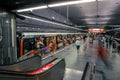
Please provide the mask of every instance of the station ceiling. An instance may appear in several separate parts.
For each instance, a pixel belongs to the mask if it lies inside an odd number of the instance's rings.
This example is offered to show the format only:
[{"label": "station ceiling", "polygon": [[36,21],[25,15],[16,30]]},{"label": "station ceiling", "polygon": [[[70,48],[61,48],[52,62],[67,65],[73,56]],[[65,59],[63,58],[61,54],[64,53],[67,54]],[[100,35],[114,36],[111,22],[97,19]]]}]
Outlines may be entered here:
[{"label": "station ceiling", "polygon": [[[106,29],[113,29],[113,27],[120,25],[120,0],[95,0],[95,1],[83,3],[75,4],[71,5],[67,5],[55,7],[48,7],[51,9],[62,15],[70,20],[74,25],[81,26],[86,26],[90,27],[95,26],[103,26],[105,27],[106,25]],[[9,11],[25,8],[33,7],[43,5],[47,5],[57,3],[73,1],[81,1],[79,0],[0,0],[0,5],[5,8]],[[86,29],[85,27],[81,27],[81,29]]]}]

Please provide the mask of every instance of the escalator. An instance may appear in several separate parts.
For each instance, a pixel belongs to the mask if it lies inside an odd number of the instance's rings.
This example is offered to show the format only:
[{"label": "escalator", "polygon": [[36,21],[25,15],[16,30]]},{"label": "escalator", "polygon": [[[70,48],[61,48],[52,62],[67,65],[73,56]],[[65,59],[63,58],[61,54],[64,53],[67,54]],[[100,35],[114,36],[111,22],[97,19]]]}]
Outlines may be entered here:
[{"label": "escalator", "polygon": [[[0,66],[0,80],[63,80],[63,79],[65,72],[65,60],[63,59],[55,58],[49,61],[47,59],[47,62],[43,61],[45,62],[41,61],[41,57],[39,55],[35,55],[37,56],[34,56],[25,60],[9,65],[6,65]],[[45,64],[42,64],[43,63]]]}]

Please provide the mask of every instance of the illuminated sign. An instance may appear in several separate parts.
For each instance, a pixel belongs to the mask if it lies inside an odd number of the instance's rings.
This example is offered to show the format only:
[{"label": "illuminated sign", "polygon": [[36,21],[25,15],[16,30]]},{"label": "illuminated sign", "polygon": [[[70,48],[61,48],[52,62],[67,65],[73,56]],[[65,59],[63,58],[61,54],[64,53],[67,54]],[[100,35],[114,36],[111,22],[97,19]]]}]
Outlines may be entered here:
[{"label": "illuminated sign", "polygon": [[100,33],[104,32],[104,28],[91,28],[87,30],[90,32],[95,33]]}]

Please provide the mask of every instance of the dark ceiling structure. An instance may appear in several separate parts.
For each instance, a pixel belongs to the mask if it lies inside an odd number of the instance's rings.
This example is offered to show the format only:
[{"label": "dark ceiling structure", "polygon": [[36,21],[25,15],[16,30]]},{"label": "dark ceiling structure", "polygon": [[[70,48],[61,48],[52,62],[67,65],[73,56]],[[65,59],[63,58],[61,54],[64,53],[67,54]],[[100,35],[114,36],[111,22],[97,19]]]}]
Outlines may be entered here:
[{"label": "dark ceiling structure", "polygon": [[[120,27],[120,0],[92,0],[92,2],[80,3],[78,4],[66,5],[54,7],[49,7],[49,4],[55,4],[63,2],[76,1],[81,1],[79,0],[0,0],[0,6],[6,9],[7,10],[12,12],[12,11],[18,14],[20,13],[15,12],[15,10],[27,8],[38,6],[40,6],[47,5],[47,9],[48,8],[65,17],[72,23],[65,23],[66,26],[67,25],[75,27],[75,26],[80,29],[87,30],[89,26],[90,27],[103,27],[108,30],[114,29]],[[25,14],[31,14],[33,16],[37,16],[42,17],[39,13],[40,9],[37,9],[36,12],[32,12],[28,11],[22,12]],[[59,21],[56,22],[60,23],[64,24],[64,23],[63,23]],[[83,27],[84,26],[86,27]]]}]

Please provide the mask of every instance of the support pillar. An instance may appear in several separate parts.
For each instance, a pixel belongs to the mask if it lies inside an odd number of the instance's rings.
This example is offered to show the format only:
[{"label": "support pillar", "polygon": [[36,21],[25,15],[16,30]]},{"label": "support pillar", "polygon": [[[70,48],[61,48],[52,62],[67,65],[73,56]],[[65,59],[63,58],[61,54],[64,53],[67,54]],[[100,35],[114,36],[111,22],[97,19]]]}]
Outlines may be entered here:
[{"label": "support pillar", "polygon": [[15,16],[12,14],[8,13],[2,9],[0,9],[0,65],[4,65],[13,63],[17,61],[17,52],[16,37],[16,25]]}]

